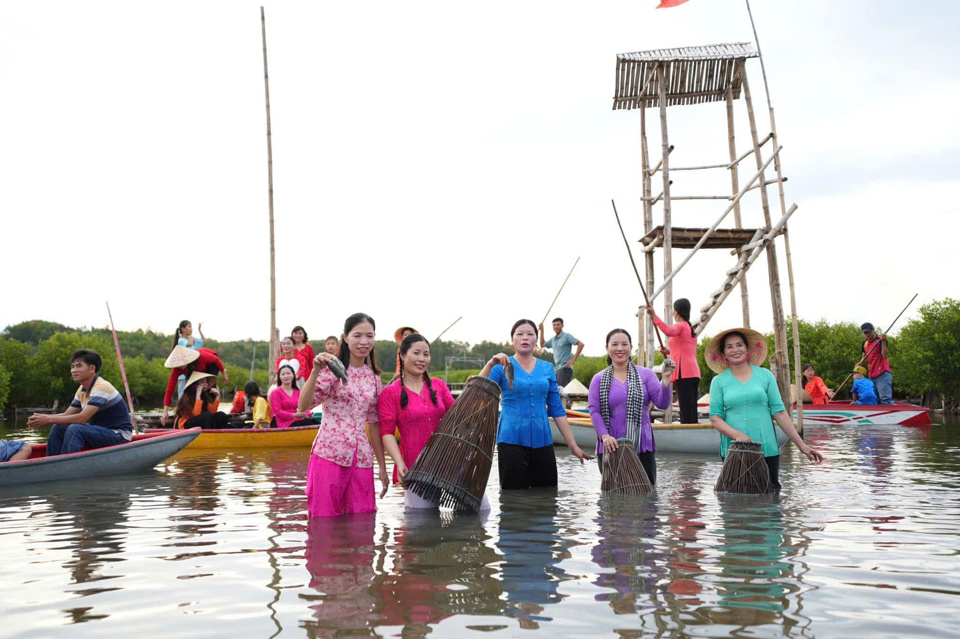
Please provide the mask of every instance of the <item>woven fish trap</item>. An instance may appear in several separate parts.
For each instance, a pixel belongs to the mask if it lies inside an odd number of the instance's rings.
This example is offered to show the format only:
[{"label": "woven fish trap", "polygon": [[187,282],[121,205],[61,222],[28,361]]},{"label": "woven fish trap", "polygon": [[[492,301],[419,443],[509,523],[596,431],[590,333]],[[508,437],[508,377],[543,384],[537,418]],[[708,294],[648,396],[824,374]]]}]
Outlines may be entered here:
[{"label": "woven fish trap", "polygon": [[654,488],[641,463],[631,440],[622,438],[618,440],[618,447],[613,453],[604,453],[603,460],[601,488],[601,492],[625,495],[643,495],[651,492]]},{"label": "woven fish trap", "polygon": [[476,376],[469,378],[461,395],[446,413],[417,458],[402,480],[402,485],[424,499],[456,510],[479,511],[491,469],[497,428],[500,391],[500,386],[484,377]]},{"label": "woven fish trap", "polygon": [[720,492],[757,495],[769,494],[774,492],[768,468],[763,455],[762,444],[758,442],[743,442],[733,441],[730,446],[715,487],[715,491]]}]

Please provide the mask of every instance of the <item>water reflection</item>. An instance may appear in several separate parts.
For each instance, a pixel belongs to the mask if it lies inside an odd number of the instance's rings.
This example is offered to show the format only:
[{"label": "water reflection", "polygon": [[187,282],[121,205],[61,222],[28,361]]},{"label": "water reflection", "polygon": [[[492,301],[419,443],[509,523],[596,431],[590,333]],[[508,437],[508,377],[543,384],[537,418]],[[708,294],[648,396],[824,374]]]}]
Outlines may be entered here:
[{"label": "water reflection", "polygon": [[563,550],[560,546],[559,532],[557,524],[558,496],[556,489],[536,489],[525,491],[504,491],[500,498],[499,536],[496,545],[503,557],[500,569],[502,585],[508,604],[504,611],[506,615],[518,619],[520,627],[526,629],[538,629],[541,622],[550,621],[551,617],[545,614],[546,607],[560,602],[562,598],[558,591],[559,583],[569,577],[560,566]]}]

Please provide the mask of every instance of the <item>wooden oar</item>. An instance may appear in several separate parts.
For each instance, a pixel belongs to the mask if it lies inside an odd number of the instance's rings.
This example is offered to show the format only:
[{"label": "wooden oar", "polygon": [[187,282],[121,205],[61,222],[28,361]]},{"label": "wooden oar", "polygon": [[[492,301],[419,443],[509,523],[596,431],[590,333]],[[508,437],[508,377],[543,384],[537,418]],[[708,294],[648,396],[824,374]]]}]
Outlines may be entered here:
[{"label": "wooden oar", "polygon": [[462,319],[462,315],[455,320],[441,332],[438,336],[434,338],[433,342],[439,341],[442,336],[451,328]]},{"label": "wooden oar", "polygon": [[540,324],[542,325],[546,320],[559,296],[573,272],[580,259],[579,255],[574,264],[557,293],[552,302],[548,310],[545,314],[543,319]]},{"label": "wooden oar", "polygon": [[122,379],[125,389],[131,419],[131,423],[135,433],[139,434],[139,430],[134,414],[134,407],[127,378],[117,335],[108,301],[106,304],[111,325],[112,332],[119,363],[121,370]]},{"label": "wooden oar", "polygon": [[[644,287],[633,257],[629,242],[626,237],[615,205],[615,201],[611,200],[617,223],[626,246],[630,260],[647,307],[652,307],[651,303]],[[655,329],[655,334],[662,350],[665,347],[659,331]]]},{"label": "wooden oar", "polygon": [[[893,327],[899,319],[916,298],[919,294],[915,294],[908,303],[901,311],[888,328],[883,334],[886,335]],[[855,366],[859,366],[868,360],[869,355],[881,344],[881,340],[877,339],[875,344],[864,355],[861,359]],[[850,373],[837,388],[834,392],[834,394],[838,393],[851,377],[853,373]]]}]

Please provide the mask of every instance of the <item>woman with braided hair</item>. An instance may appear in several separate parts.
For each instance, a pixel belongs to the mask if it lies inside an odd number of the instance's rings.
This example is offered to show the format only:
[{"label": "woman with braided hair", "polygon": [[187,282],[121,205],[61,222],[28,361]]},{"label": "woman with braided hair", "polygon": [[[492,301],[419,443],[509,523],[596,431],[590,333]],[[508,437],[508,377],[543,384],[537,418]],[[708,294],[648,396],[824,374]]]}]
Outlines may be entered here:
[{"label": "woman with braided hair", "polygon": [[633,437],[635,449],[651,483],[656,484],[655,444],[650,416],[650,405],[665,409],[671,400],[671,367],[665,365],[661,382],[652,370],[633,364],[630,359],[633,350],[631,337],[625,329],[613,329],[606,337],[607,358],[608,368],[596,374],[591,381],[588,398],[591,419],[598,436],[597,455],[602,470],[603,453],[611,453],[618,449],[618,438]]},{"label": "woman with braided hair", "polygon": [[[400,481],[415,461],[445,413],[454,404],[454,399],[443,380],[429,378],[428,369],[431,359],[429,342],[419,333],[411,333],[401,341],[399,349],[399,376],[381,392],[378,403],[379,421],[384,450],[395,462],[393,480],[395,484]],[[437,504],[424,500],[410,491],[405,492],[405,504],[407,508],[437,508]],[[400,435],[399,446],[395,435],[397,431]]]}]

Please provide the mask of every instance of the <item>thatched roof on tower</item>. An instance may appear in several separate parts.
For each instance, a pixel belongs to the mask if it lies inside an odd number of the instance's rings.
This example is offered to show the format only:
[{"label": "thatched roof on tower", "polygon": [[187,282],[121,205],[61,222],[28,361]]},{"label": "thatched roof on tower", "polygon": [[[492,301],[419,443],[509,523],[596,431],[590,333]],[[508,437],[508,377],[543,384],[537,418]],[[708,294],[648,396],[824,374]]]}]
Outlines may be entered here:
[{"label": "thatched roof on tower", "polygon": [[731,86],[734,99],[739,97],[741,85],[740,76],[734,73],[737,64],[747,58],[757,57],[758,53],[747,43],[735,43],[692,47],[662,49],[617,55],[616,88],[613,104],[613,110],[658,106],[660,89],[657,68],[663,68],[668,106],[694,104],[724,100],[724,95],[727,85]]}]

